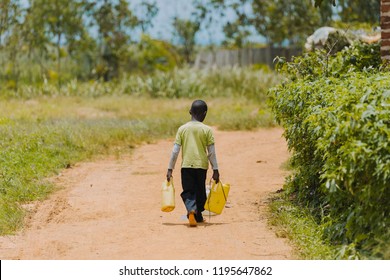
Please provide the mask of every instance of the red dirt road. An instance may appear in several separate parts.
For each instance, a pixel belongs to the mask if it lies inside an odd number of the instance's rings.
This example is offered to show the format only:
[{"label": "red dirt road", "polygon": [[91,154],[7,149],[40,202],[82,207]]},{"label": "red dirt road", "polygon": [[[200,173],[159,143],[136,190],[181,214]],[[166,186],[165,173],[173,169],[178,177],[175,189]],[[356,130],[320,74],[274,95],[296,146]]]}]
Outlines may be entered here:
[{"label": "red dirt road", "polygon": [[[172,139],[146,145],[136,148],[132,155],[117,159],[112,158],[93,162],[82,163],[64,171],[53,180],[62,188],[44,201],[31,206],[31,213],[24,230],[14,236],[0,237],[0,259],[86,259],[90,260],[101,259],[153,260],[160,259],[182,260],[193,259],[233,259],[291,259],[295,258],[286,239],[278,238],[267,223],[265,211],[268,195],[281,188],[286,172],[279,167],[289,158],[281,128],[259,130],[254,132],[227,132],[215,131],[216,149],[222,181],[231,184],[227,207],[220,216],[206,216],[206,223],[190,228],[184,218],[185,209],[180,197],[180,159],[173,174],[176,192],[176,210],[167,214],[160,211],[161,196],[160,190],[165,174],[173,143]],[[212,176],[209,170],[208,177]]]}]

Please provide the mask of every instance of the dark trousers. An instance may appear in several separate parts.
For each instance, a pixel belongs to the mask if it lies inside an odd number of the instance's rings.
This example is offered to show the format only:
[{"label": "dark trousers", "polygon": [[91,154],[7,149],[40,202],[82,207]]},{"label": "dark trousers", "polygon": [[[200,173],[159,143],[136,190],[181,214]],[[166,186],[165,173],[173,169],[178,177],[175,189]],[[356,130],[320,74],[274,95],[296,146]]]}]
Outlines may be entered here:
[{"label": "dark trousers", "polygon": [[193,211],[197,212],[201,217],[201,212],[204,211],[204,205],[207,199],[205,186],[206,180],[207,170],[203,169],[183,168],[181,170],[181,178],[183,191],[181,194],[182,199],[188,212]]}]

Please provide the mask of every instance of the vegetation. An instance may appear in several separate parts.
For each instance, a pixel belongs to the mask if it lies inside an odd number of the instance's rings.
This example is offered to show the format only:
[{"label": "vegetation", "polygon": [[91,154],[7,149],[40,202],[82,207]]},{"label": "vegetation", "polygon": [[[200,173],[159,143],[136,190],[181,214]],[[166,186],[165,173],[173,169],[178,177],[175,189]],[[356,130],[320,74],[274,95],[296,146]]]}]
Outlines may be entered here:
[{"label": "vegetation", "polygon": [[[21,226],[24,214],[23,205],[46,197],[53,189],[53,185],[46,179],[62,169],[99,154],[121,154],[129,152],[135,145],[171,135],[188,116],[186,112],[191,99],[203,97],[210,103],[209,123],[224,129],[251,129],[275,124],[266,104],[266,91],[280,81],[280,76],[265,70],[235,68],[199,70],[189,68],[195,57],[199,34],[206,29],[209,39],[208,49],[216,47],[213,25],[220,22],[225,38],[222,44],[228,48],[241,48],[252,44],[253,35],[265,37],[269,46],[301,46],[307,36],[320,26],[374,26],[379,23],[379,1],[316,0],[317,11],[312,5],[313,1],[213,0],[193,0],[194,11],[188,20],[177,16],[172,19],[174,38],[171,42],[154,39],[147,33],[159,11],[156,1],[143,0],[137,5],[127,0],[36,0],[32,1],[4,0],[0,2],[0,92],[0,162],[0,234],[12,233]],[[287,64],[281,57],[276,60],[278,68],[287,79],[270,91],[271,105],[278,122],[284,126],[288,145],[293,154],[291,162],[294,172],[287,182],[284,193],[273,201],[273,215],[290,227],[286,234],[293,237],[300,247],[309,248],[301,251],[304,258],[390,258],[389,210],[388,201],[390,187],[389,104],[390,82],[379,57],[379,45],[356,44],[334,55],[337,47],[329,45],[329,49],[306,54]]]},{"label": "vegetation", "polygon": [[342,258],[388,258],[390,250],[389,209],[387,201],[390,196],[390,148],[387,142],[390,136],[389,109],[389,72],[378,72],[381,66],[378,62],[379,50],[377,45],[356,45],[339,53],[334,57],[329,57],[327,53],[319,52],[295,59],[292,63],[280,64],[280,69],[289,75],[289,80],[274,88],[271,92],[273,110],[279,123],[283,125],[289,148],[293,153],[291,162],[295,173],[290,177],[286,186],[287,193],[293,196],[294,202],[309,209],[319,224],[324,227],[323,237],[333,244],[342,246],[343,252]]},{"label": "vegetation", "polygon": [[191,64],[194,60],[201,33],[208,34],[209,40],[208,48],[214,48],[222,42],[215,41],[215,23],[220,24],[225,37],[222,43],[227,48],[239,48],[258,43],[260,38],[265,38],[270,46],[281,45],[302,46],[306,37],[323,24],[334,25],[334,18],[338,17],[345,23],[367,22],[374,25],[379,23],[379,1],[359,1],[359,5],[352,4],[348,1],[337,1],[338,9],[332,9],[330,1],[323,1],[318,12],[314,8],[311,1],[215,0],[193,0],[193,12],[187,20],[176,14],[172,19],[173,36],[171,42],[164,42],[151,37],[148,32],[155,23],[154,19],[159,12],[157,2],[152,0],[143,0],[136,3],[126,0],[37,0],[33,1],[3,0],[0,4],[0,63],[4,66],[0,70],[1,91],[5,88],[16,90],[22,84],[41,84],[47,81],[59,87],[75,79],[85,81],[119,79],[130,73],[161,71],[167,71],[184,64]]},{"label": "vegetation", "polygon": [[273,125],[274,121],[264,102],[268,88],[279,82],[273,73],[248,69],[231,68],[222,70],[195,71],[191,69],[176,70],[171,73],[160,72],[150,76],[134,76],[114,82],[104,83],[95,82],[83,83],[73,81],[63,85],[60,91],[55,85],[45,84],[41,87],[29,86],[21,86],[16,92],[12,90],[4,93],[0,105],[0,159],[1,163],[0,184],[0,235],[12,233],[22,225],[24,212],[23,205],[32,201],[45,198],[54,188],[47,178],[77,162],[101,155],[109,154],[119,156],[131,152],[132,148],[141,143],[172,136],[181,124],[189,119],[188,110],[193,98],[205,98],[211,107],[207,120],[208,124],[225,129],[251,129],[261,126]]},{"label": "vegetation", "polygon": [[[316,12],[316,8],[312,4],[312,0],[300,0],[290,1],[290,4],[286,7],[285,1],[252,1],[252,6],[254,14],[250,21],[258,32],[265,35],[268,43],[271,45],[281,45],[288,40],[290,45],[299,46],[306,40],[307,36],[315,30],[314,26],[320,26],[330,21],[329,18],[322,19],[320,13]],[[330,17],[331,13],[327,13],[328,17]]]},{"label": "vegetation", "polygon": [[374,24],[378,24],[380,15],[379,13],[380,9],[380,1],[376,0],[319,0],[315,0],[315,6],[323,9],[323,7],[328,7],[331,5],[339,7],[339,14],[341,22],[355,22],[362,23],[362,22]]},{"label": "vegetation", "polygon": [[288,238],[292,241],[294,249],[297,251],[297,255],[302,259],[309,260],[330,260],[339,258],[338,253],[337,246],[333,246],[325,243],[322,238],[323,234],[323,227],[318,225],[318,223],[311,213],[307,209],[303,209],[283,194],[278,194],[270,198],[270,211],[269,215],[270,225],[273,226],[277,236],[279,237]]}]

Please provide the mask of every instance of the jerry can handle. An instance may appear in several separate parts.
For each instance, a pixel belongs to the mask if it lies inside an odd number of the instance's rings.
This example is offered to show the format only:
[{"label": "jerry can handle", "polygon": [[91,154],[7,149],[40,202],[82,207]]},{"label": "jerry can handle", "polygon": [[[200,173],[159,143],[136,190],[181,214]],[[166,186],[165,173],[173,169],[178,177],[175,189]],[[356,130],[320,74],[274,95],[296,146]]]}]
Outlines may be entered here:
[{"label": "jerry can handle", "polygon": [[169,185],[173,184],[173,176],[171,176],[169,181],[166,179],[165,181],[167,186],[171,186]]},{"label": "jerry can handle", "polygon": [[[218,183],[215,183],[213,187],[212,183],[213,182],[214,182],[216,181],[211,178],[210,180],[210,184],[212,187],[210,188],[214,190],[215,192],[216,190],[216,189],[219,183],[221,184],[221,186],[222,192],[224,196],[225,202],[227,201],[227,198],[224,190],[222,181],[220,179]],[[212,193],[213,192],[210,192],[209,196],[210,194],[210,198]]]}]

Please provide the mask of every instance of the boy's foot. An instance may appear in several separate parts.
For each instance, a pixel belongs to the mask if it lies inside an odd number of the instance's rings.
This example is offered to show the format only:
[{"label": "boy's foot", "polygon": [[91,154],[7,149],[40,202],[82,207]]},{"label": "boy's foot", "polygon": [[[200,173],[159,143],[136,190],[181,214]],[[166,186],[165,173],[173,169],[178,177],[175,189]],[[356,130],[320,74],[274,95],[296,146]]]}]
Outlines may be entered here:
[{"label": "boy's foot", "polygon": [[188,216],[189,224],[192,228],[193,227],[197,226],[197,222],[195,216],[195,212],[193,211],[191,211]]},{"label": "boy's foot", "polygon": [[199,223],[203,223],[204,222],[204,218],[203,218],[202,214],[199,214],[199,213],[195,215],[196,222]]}]

